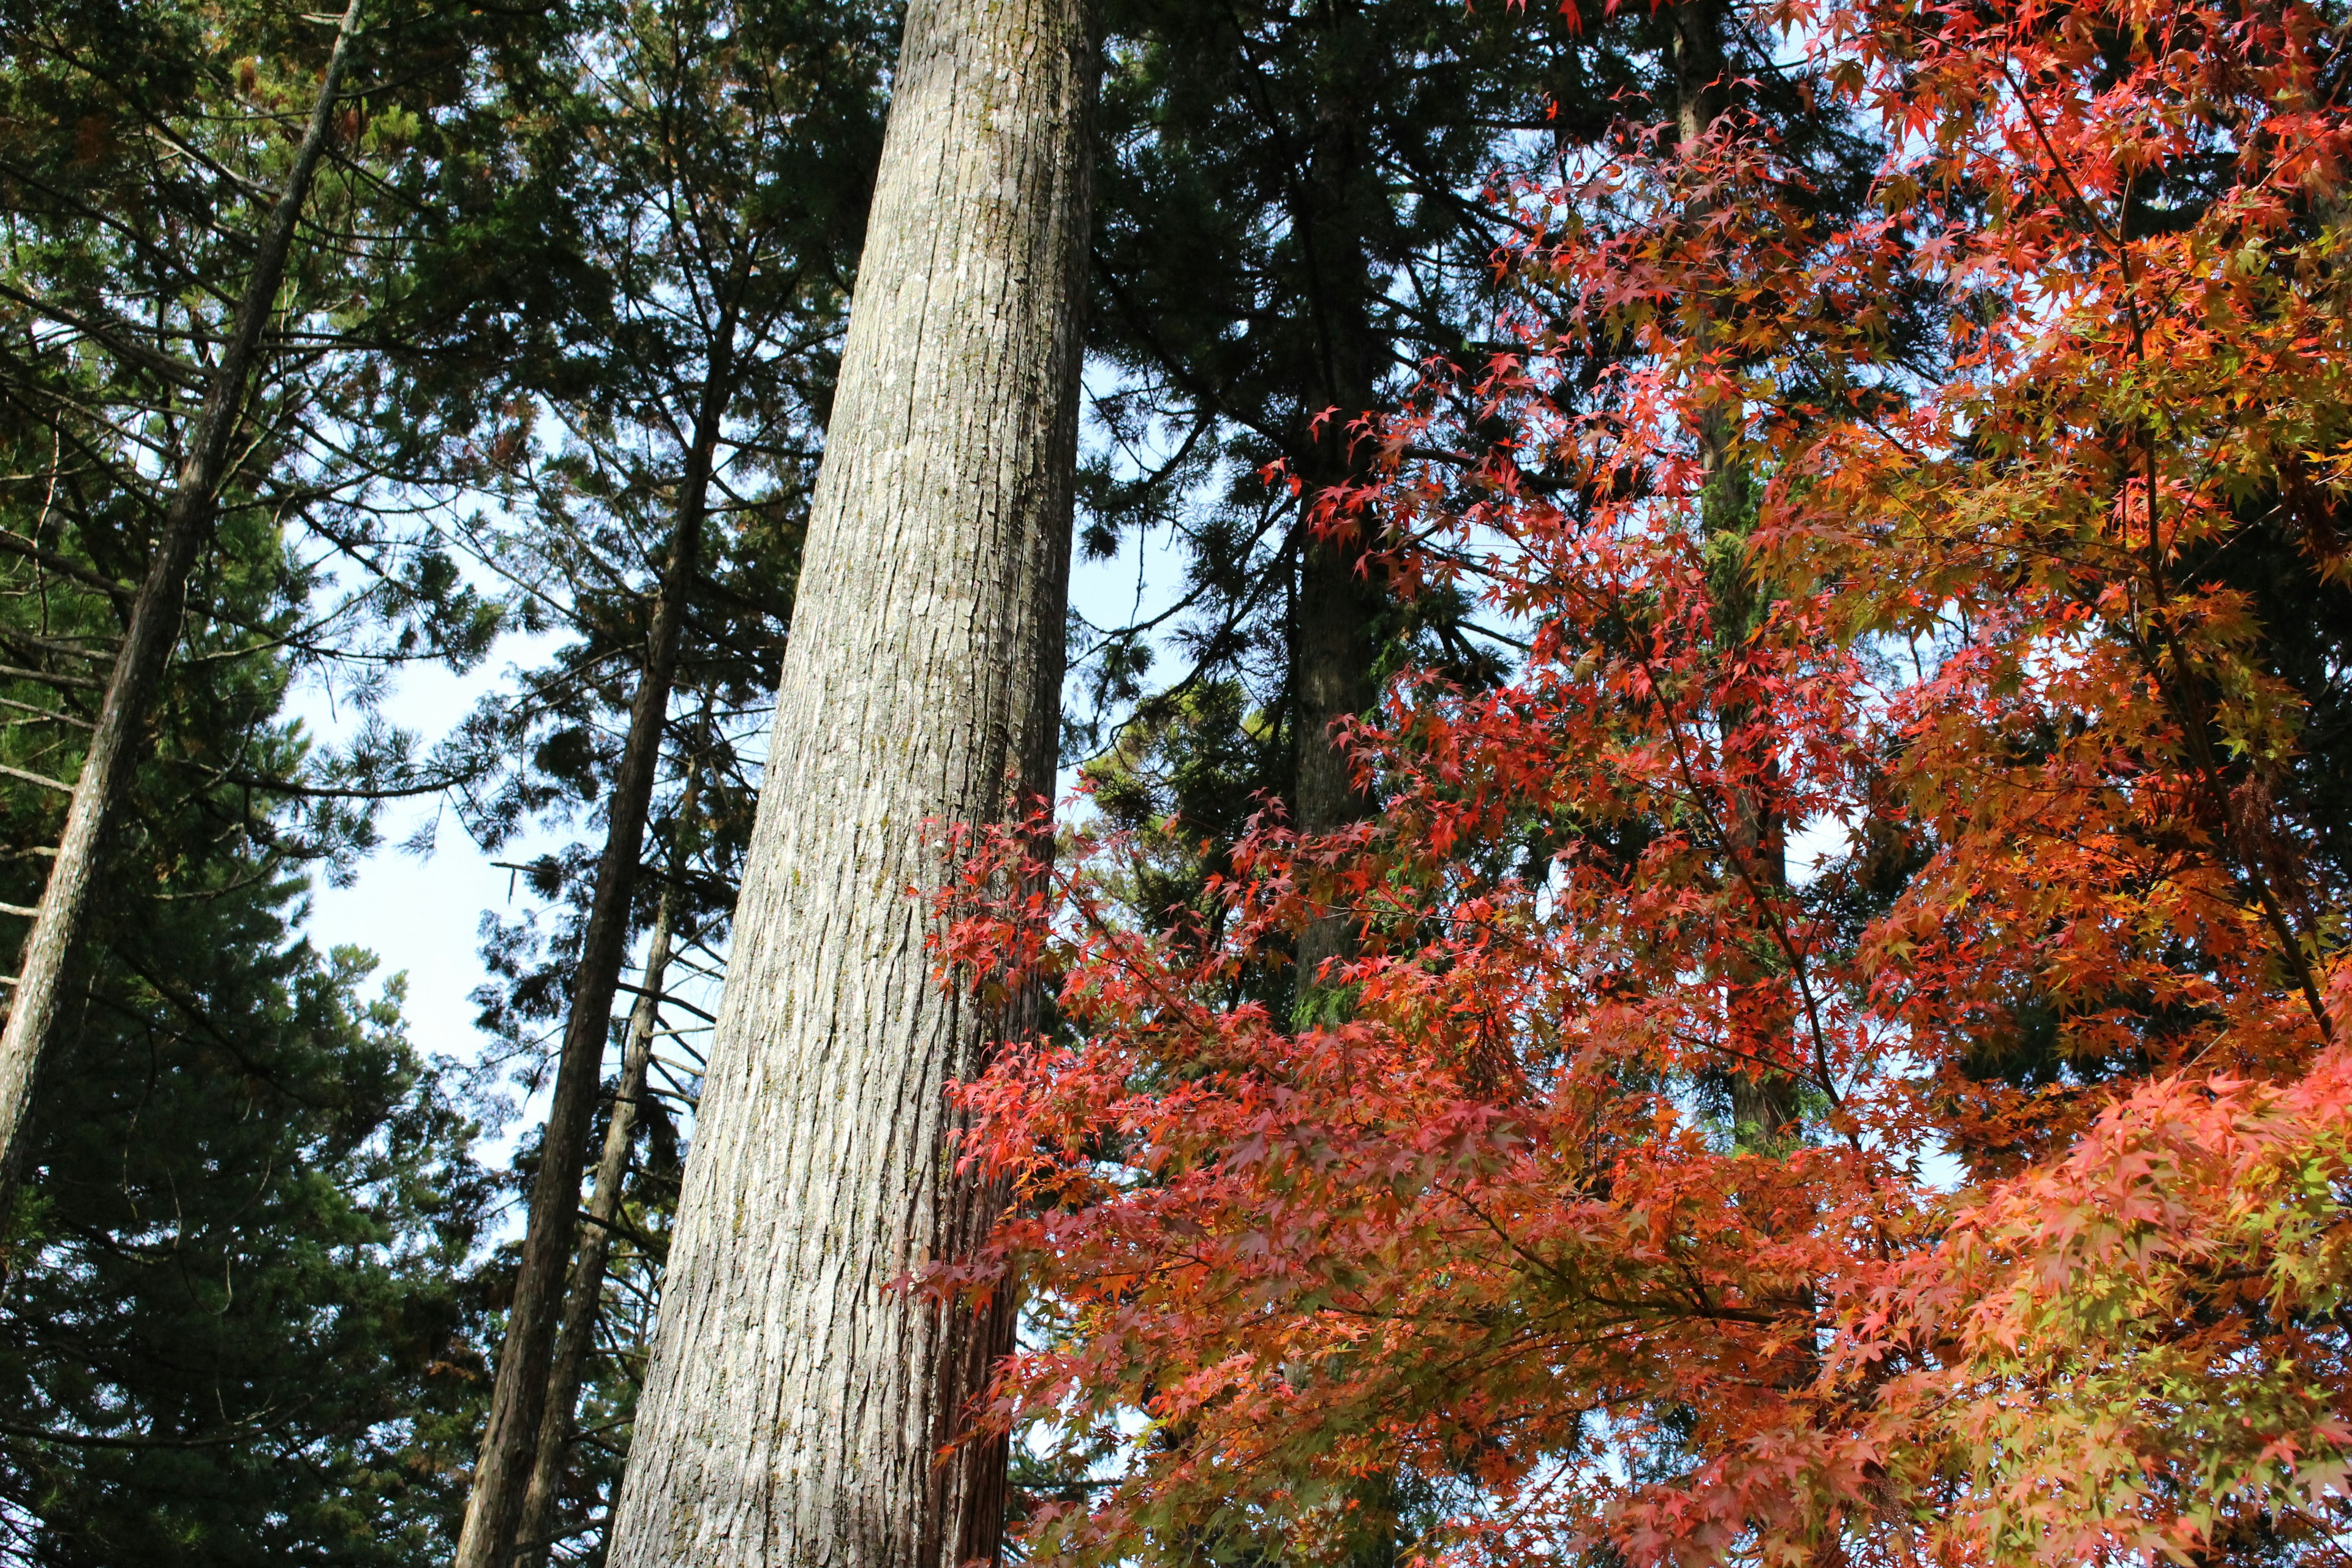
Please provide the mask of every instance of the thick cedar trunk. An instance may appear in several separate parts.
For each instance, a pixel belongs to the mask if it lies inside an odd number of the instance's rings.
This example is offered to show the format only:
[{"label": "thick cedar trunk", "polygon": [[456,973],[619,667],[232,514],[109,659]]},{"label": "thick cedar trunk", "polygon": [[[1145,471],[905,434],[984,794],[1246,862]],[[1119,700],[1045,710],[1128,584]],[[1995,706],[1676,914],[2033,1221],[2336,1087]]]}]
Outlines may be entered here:
[{"label": "thick cedar trunk", "polygon": [[1095,56],[1085,0],[915,0],[906,20],[889,122],[783,669],[760,811],[610,1560],[618,1568],[940,1568],[995,1555],[1003,1513],[1003,1445],[941,1453],[1009,1336],[1009,1310],[941,1310],[886,1289],[909,1270],[972,1247],[993,1216],[993,1194],[954,1169],[945,1084],[979,1068],[993,1019],[935,983],[925,939],[937,926],[919,889],[940,885],[936,823],[997,821],[1050,786],[1056,738],[1074,461]]},{"label": "thick cedar trunk", "polygon": [[[675,879],[665,887],[652,931],[611,1112],[551,1363],[534,1460],[518,1533],[520,1562],[541,1565],[548,1561],[566,1458],[571,1447],[579,1391],[597,1323],[612,1226],[618,1214],[658,1021],[658,1005],[670,957],[677,885]],[[693,810],[698,776],[689,772],[677,818],[681,836]]]},{"label": "thick cedar trunk", "polygon": [[61,840],[26,939],[0,1046],[0,1201],[12,1187],[24,1156],[22,1134],[30,1099],[54,1026],[61,986],[82,924],[111,816],[137,763],[142,734],[180,629],[187,577],[215,514],[266,322],[274,309],[302,207],[331,134],[333,110],[352,41],[359,29],[360,0],[348,0],[303,140],[262,235],[228,340],[207,382],[204,399],[118,653],[70,802]]},{"label": "thick cedar trunk", "polygon": [[488,1422],[455,1563],[457,1568],[505,1568],[511,1563],[545,1405],[549,1365],[563,1303],[566,1269],[574,1246],[584,1142],[597,1096],[647,814],[659,759],[688,598],[695,579],[713,455],[729,395],[736,309],[731,296],[724,306],[679,489],[677,526],[650,619],[643,667],[623,752],[607,802],[608,835],[598,863],[505,1336]]},{"label": "thick cedar trunk", "polygon": [[[1378,695],[1372,669],[1379,650],[1373,629],[1381,606],[1379,593],[1359,570],[1361,549],[1334,541],[1309,541],[1304,552],[1297,608],[1295,700],[1297,727],[1293,815],[1300,832],[1317,836],[1343,828],[1367,816],[1371,802],[1353,783],[1353,765],[1334,729],[1341,721],[1366,711]],[[1302,1000],[1318,992],[1318,976],[1327,962],[1346,957],[1352,945],[1351,916],[1337,910],[1316,918],[1300,935],[1297,973]],[[1343,468],[1324,476],[1322,484],[1337,484],[1348,478]]]}]

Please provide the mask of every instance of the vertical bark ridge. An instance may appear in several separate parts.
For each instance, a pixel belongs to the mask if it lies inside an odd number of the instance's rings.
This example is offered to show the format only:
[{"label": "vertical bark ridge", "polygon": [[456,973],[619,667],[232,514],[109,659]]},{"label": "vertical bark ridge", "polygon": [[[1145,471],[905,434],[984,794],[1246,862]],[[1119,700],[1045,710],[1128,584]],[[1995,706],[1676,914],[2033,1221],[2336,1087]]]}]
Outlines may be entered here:
[{"label": "vertical bark ridge", "polygon": [[997,820],[1050,784],[1058,720],[1096,59],[1085,0],[915,0],[906,22],[884,153],[782,674],[761,806],[611,1557],[625,1568],[790,1564],[830,1568],[940,1568],[994,1554],[1002,1511],[1002,1450],[934,1462],[1011,1328],[1006,1310],[940,1311],[884,1292],[890,1279],[977,1244],[992,1216],[992,1194],[952,1171],[945,1083],[980,1067],[989,1020],[932,982],[927,905],[908,891],[936,887],[941,869],[929,822]]}]

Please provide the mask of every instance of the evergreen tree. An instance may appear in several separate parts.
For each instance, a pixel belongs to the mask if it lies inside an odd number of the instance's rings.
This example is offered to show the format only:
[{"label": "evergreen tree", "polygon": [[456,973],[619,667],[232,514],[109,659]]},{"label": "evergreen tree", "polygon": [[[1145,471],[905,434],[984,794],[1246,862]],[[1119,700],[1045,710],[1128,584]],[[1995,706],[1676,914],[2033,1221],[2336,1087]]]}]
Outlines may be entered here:
[{"label": "evergreen tree", "polygon": [[[0,1303],[0,1554],[32,1563],[422,1563],[446,1552],[478,1387],[479,1296],[471,1272],[490,1186],[470,1155],[475,1121],[443,1065],[421,1060],[400,1028],[398,981],[371,988],[365,952],[319,953],[299,936],[307,868],[352,848],[365,818],[301,808],[309,741],[279,714],[294,672],[283,651],[254,652],[254,638],[297,634],[307,621],[300,567],[278,528],[256,508],[226,516],[196,589],[215,613],[194,624],[163,688],[152,745],[132,778],[91,908],[89,949],[60,1016],[57,1068],[27,1128],[27,1178],[6,1239]],[[96,692],[69,653],[113,625],[121,604],[77,531],[50,529],[58,547],[0,563],[0,643],[47,652],[47,667],[15,678],[0,783],[0,882],[18,907],[40,884],[58,795],[35,776],[70,773]],[[12,534],[30,535],[21,484],[5,497]],[[19,455],[41,433],[16,429]]]},{"label": "evergreen tree", "polygon": [[[48,1047],[104,847],[187,612],[190,586],[222,513],[263,505],[304,523],[354,570],[355,594],[289,636],[307,653],[348,655],[355,635],[370,658],[412,656],[419,640],[461,663],[478,653],[493,618],[459,584],[427,534],[393,525],[369,501],[379,471],[364,458],[370,366],[338,330],[389,252],[406,204],[383,197],[373,164],[397,164],[432,91],[391,92],[372,122],[343,100],[347,80],[433,63],[362,48],[355,5],[320,48],[267,12],[53,6],[30,2],[0,14],[11,64],[0,89],[13,130],[0,158],[11,213],[0,291],[15,319],[0,360],[0,398],[48,445],[40,507],[11,551],[38,561],[45,530],[101,526],[106,576],[123,584],[120,624],[78,654],[106,698],[94,712],[0,1037],[0,1188],[22,1152],[16,1138]],[[338,139],[352,142],[352,160],[329,158]],[[427,70],[446,92],[452,72]]]},{"label": "evergreen tree", "polygon": [[[1853,203],[1874,164],[1872,146],[1834,113],[1816,110],[1746,14],[1721,5],[1475,11],[1418,0],[1349,0],[1327,6],[1112,5],[1102,124],[1103,174],[1088,347],[1107,370],[1093,405],[1103,438],[1082,478],[1082,552],[1104,558],[1135,537],[1167,530],[1182,578],[1171,607],[1141,626],[1083,628],[1074,649],[1084,696],[1066,746],[1082,754],[1118,742],[1131,768],[1140,744],[1167,752],[1160,771],[1200,778],[1185,752],[1199,744],[1223,760],[1237,802],[1276,797],[1300,829],[1329,833],[1364,812],[1329,726],[1367,708],[1384,673],[1407,664],[1475,686],[1493,681],[1515,656],[1511,644],[1443,590],[1394,601],[1361,557],[1372,546],[1349,504],[1331,505],[1330,488],[1368,484],[1376,450],[1350,423],[1429,395],[1465,395],[1491,357],[1521,348],[1497,330],[1496,251],[1524,235],[1509,193],[1543,186],[1566,158],[1612,142],[1633,150],[1678,129],[1686,78],[1772,125],[1819,179],[1825,209]],[[1306,933],[1303,970],[1340,951],[1343,921]],[[1619,349],[1606,346],[1576,366],[1568,395],[1596,386]],[[1155,689],[1151,669],[1160,643],[1183,658],[1184,673]],[[1246,728],[1211,737],[1201,724],[1216,709]],[[1193,704],[1195,689],[1227,683],[1244,695]],[[1120,742],[1109,726],[1133,711],[1143,733]],[[1209,814],[1234,826],[1247,816],[1229,805]],[[1231,839],[1220,829],[1197,877]]]},{"label": "evergreen tree", "polygon": [[[381,352],[417,295],[409,270],[450,177],[501,110],[494,24],[396,5],[344,31],[341,85],[320,75],[333,30],[268,9],[27,3],[0,8],[0,186],[9,216],[0,244],[0,527],[7,920],[28,918],[60,843],[60,820],[128,626],[148,627],[147,696],[118,706],[111,826],[74,839],[89,859],[80,958],[57,964],[44,1106],[25,1123],[30,1182],[7,1218],[5,1363],[16,1420],[4,1436],[6,1520],[26,1559],[46,1563],[431,1560],[446,1554],[460,1448],[474,1420],[480,1302],[471,1273],[486,1194],[464,1103],[400,1035],[396,987],[370,996],[364,954],[317,955],[299,937],[305,868],[345,875],[373,844],[376,804],[446,783],[416,768],[411,740],[368,718],[391,670],[416,658],[476,658],[498,623],[416,510],[404,410],[389,406]],[[352,744],[319,747],[278,716],[296,679],[326,680],[364,715]],[[142,575],[182,546],[187,560],[164,574],[141,622]]]},{"label": "evergreen tree", "polygon": [[[1229,913],[1206,889],[1231,871],[1230,848],[1261,804],[1278,799],[1300,832],[1331,835],[1375,805],[1355,787],[1330,726],[1369,708],[1386,672],[1407,666],[1474,689],[1501,678],[1520,651],[1444,586],[1392,599],[1366,554],[1381,547],[1349,492],[1379,473],[1380,444],[1352,419],[1438,403],[1469,431],[1483,430],[1474,391],[1490,363],[1526,346],[1497,330],[1496,254],[1531,232],[1513,191],[1546,188],[1569,162],[1599,146],[1635,153],[1700,132],[1727,109],[1771,125],[1819,182],[1813,199],[1824,213],[1850,209],[1876,163],[1874,144],[1806,98],[1745,12],[1715,3],[1471,14],[1409,0],[1360,0],[1311,8],[1157,5],[1116,8],[1105,107],[1105,174],[1093,348],[1118,374],[1097,406],[1110,442],[1087,474],[1086,549],[1107,555],[1135,531],[1169,529],[1186,575],[1173,621],[1097,631],[1075,745],[1110,745],[1087,769],[1106,824],[1135,834],[1125,892],[1141,923],[1214,945]],[[1357,919],[1336,896],[1297,934],[1287,973],[1263,962],[1236,968],[1236,990],[1306,1023],[1345,1009],[1345,988],[1317,985],[1319,967],[1353,952]],[[1387,1563],[1404,1519],[1447,1477],[1373,1475],[1349,1501],[1351,1563]],[[1638,347],[1599,337],[1565,354],[1564,401],[1590,396]],[[1189,668],[1172,686],[1150,689],[1151,643],[1172,625]],[[1533,822],[1515,847],[1533,875],[1559,842]],[[1726,586],[1753,598],[1737,536],[1721,547]],[[1114,735],[1104,722],[1132,704],[1132,720]],[[1598,205],[1563,219],[1607,223]]]},{"label": "evergreen tree", "polygon": [[[1377,587],[1356,571],[1365,540],[1318,539],[1309,510],[1323,488],[1361,480],[1369,455],[1349,426],[1368,412],[1392,408],[1431,356],[1463,363],[1494,349],[1490,252],[1511,230],[1475,195],[1498,170],[1541,163],[1550,148],[1604,132],[1653,74],[1633,22],[1587,40],[1574,14],[1469,13],[1421,0],[1354,0],[1324,6],[1113,5],[1103,117],[1104,174],[1089,348],[1117,376],[1094,405],[1105,437],[1082,485],[1085,550],[1107,555],[1129,531],[1171,528],[1185,576],[1178,640],[1197,681],[1239,678],[1289,741],[1265,785],[1286,798],[1298,822],[1328,830],[1360,810],[1326,729],[1369,700],[1384,647],[1411,634]],[[1152,628],[1102,628],[1087,672],[1095,700],[1114,710],[1146,694]],[[1076,739],[1099,744],[1098,711]],[[1298,485],[1269,484],[1271,464]]]}]

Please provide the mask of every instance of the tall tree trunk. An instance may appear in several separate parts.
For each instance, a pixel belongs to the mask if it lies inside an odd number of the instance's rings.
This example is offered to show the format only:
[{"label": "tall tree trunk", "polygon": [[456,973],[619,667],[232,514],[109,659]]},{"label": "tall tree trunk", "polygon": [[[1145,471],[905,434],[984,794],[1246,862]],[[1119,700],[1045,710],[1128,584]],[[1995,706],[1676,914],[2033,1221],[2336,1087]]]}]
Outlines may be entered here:
[{"label": "tall tree trunk", "polygon": [[539,1441],[551,1354],[562,1307],[565,1273],[574,1245],[584,1142],[593,1114],[627,933],[646,816],[657,769],[688,601],[696,574],[713,457],[730,395],[736,304],[731,291],[724,303],[680,483],[676,530],[650,619],[645,661],[607,805],[608,835],[597,868],[516,1280],[488,1418],[455,1563],[457,1568],[509,1568]]},{"label": "tall tree trunk", "polygon": [[[1333,58],[1331,98],[1321,106],[1307,165],[1292,196],[1292,225],[1303,243],[1316,359],[1297,369],[1315,412],[1329,410],[1301,465],[1306,498],[1360,478],[1363,468],[1348,426],[1374,407],[1385,350],[1368,311],[1375,289],[1361,216],[1365,202],[1388,198],[1363,186],[1370,174],[1356,105],[1350,101],[1351,50],[1367,46],[1347,31],[1353,9],[1341,5],[1328,12],[1323,47]],[[1354,783],[1352,763],[1334,727],[1367,710],[1377,698],[1378,624],[1386,596],[1360,570],[1368,541],[1310,537],[1303,542],[1293,647],[1295,739],[1293,825],[1307,835],[1335,832],[1365,817],[1372,802]],[[1346,957],[1352,944],[1350,918],[1343,911],[1324,915],[1301,933],[1296,977],[1302,1010],[1310,1010],[1322,992],[1317,977],[1326,962]]]},{"label": "tall tree trunk", "polygon": [[[1364,203],[1389,199],[1364,187],[1371,172],[1360,140],[1360,111],[1351,99],[1353,50],[1365,46],[1348,32],[1355,10],[1342,4],[1323,13],[1329,34],[1323,45],[1334,57],[1329,99],[1320,105],[1308,167],[1294,198],[1293,227],[1304,237],[1318,356],[1302,377],[1318,413],[1329,409],[1302,467],[1306,497],[1360,479],[1365,467],[1349,425],[1374,408],[1386,349],[1369,312],[1376,287],[1361,216]],[[1370,540],[1310,536],[1302,550],[1293,639],[1294,770],[1293,822],[1304,835],[1329,835],[1364,819],[1375,803],[1355,782],[1353,763],[1336,729],[1372,708],[1380,693],[1375,675],[1386,594],[1361,568]],[[1293,993],[1294,1023],[1337,1022],[1348,1009],[1348,994],[1325,983],[1325,966],[1348,960],[1355,952],[1355,917],[1336,909],[1310,921],[1298,939]],[[1397,1471],[1391,1469],[1359,1477],[1347,1487],[1349,1525],[1337,1568],[1394,1568],[1399,1488]]]},{"label": "tall tree trunk", "polygon": [[215,515],[266,323],[274,309],[306,197],[332,133],[333,111],[352,42],[360,28],[361,0],[350,0],[340,23],[303,140],[261,236],[228,339],[213,371],[109,679],[99,717],[72,794],[63,835],[26,940],[0,1042],[0,1205],[13,1186],[24,1157],[23,1131],[30,1100],[55,1025],[58,995],[79,934],[110,818],[137,764],[140,740],[180,629],[187,576]]},{"label": "tall tree trunk", "polygon": [[[1728,652],[1743,644],[1765,611],[1747,562],[1746,541],[1752,523],[1748,474],[1735,455],[1740,413],[1737,407],[1709,406],[1696,422],[1702,481],[1700,509],[1709,557],[1712,606],[1719,644]],[[1778,1142],[1796,1117],[1796,1084],[1786,1075],[1752,1065],[1787,1045],[1797,1018],[1787,996],[1789,979],[1765,962],[1738,956],[1727,967],[1738,1046],[1746,1059],[1729,1070],[1734,1136],[1745,1144],[1769,1148]],[[1683,0],[1672,14],[1677,140],[1685,149],[1696,144],[1729,104],[1731,87],[1722,37],[1731,16],[1724,0]],[[1784,826],[1763,791],[1735,788],[1726,828],[1736,873],[1759,899],[1779,898],[1787,889]],[[1728,709],[1717,717],[1726,746],[1737,732],[1755,728],[1755,715],[1743,707]],[[1758,732],[1761,751],[1742,760],[1760,776],[1770,775],[1769,740]],[[1688,221],[1696,226],[1706,222],[1707,203],[1688,203]],[[1699,346],[1705,350],[1712,338],[1709,317],[1703,313],[1697,326]]]},{"label": "tall tree trunk", "polygon": [[[1369,710],[1379,694],[1373,672],[1380,647],[1375,629],[1383,605],[1382,594],[1361,572],[1363,542],[1309,539],[1304,548],[1297,604],[1293,700],[1297,723],[1293,822],[1300,832],[1314,836],[1338,831],[1365,817],[1372,802],[1354,783],[1353,764],[1336,730],[1341,721]],[[1296,973],[1301,1008],[1310,1013],[1325,989],[1319,977],[1328,962],[1345,959],[1352,950],[1352,917],[1335,910],[1313,920],[1299,938]],[[1335,456],[1310,473],[1307,490],[1349,480],[1345,458]],[[1328,434],[1317,453],[1345,438]],[[1367,408],[1371,395],[1368,385],[1361,392]]]},{"label": "tall tree trunk", "polygon": [[[619,1214],[641,1100],[645,1091],[658,1019],[658,1005],[670,957],[678,885],[675,876],[664,888],[652,932],[613,1105],[586,1214],[587,1226],[574,1260],[563,1317],[551,1359],[544,1410],[518,1537],[521,1563],[542,1565],[548,1561],[566,1459],[572,1444],[578,1394],[598,1320],[613,1223]],[[671,859],[674,873],[683,858],[680,849],[695,804],[699,778],[690,768],[680,803]]]},{"label": "tall tree trunk", "polygon": [[954,1168],[945,1084],[979,1068],[995,1018],[935,984],[925,940],[936,922],[911,889],[937,888],[943,870],[931,822],[1000,820],[1050,785],[1058,726],[1096,61],[1086,0],[915,0],[907,16],[881,165],[783,668],[761,806],[610,1560],[621,1568],[793,1564],[795,1568],[944,1568],[995,1554],[1002,1522],[1004,1451],[969,1446],[938,1462],[1010,1332],[1006,1310],[938,1309],[885,1290],[896,1277],[976,1245],[993,1216],[994,1194]]}]

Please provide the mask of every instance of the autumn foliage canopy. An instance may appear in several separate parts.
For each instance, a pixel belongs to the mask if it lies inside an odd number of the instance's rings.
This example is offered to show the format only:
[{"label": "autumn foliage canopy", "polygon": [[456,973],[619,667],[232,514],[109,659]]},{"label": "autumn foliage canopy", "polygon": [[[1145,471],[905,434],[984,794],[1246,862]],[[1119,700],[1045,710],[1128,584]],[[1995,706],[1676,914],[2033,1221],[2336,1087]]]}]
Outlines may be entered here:
[{"label": "autumn foliage canopy", "polygon": [[[1195,904],[1139,917],[1123,892],[1132,839],[1077,833],[1050,868],[1003,875],[1015,839],[971,863],[947,960],[1053,995],[1056,1026],[963,1089],[978,1159],[1017,1192],[987,1258],[936,1271],[940,1289],[1021,1283],[1040,1336],[1002,1368],[993,1418],[1099,1456],[1097,1481],[1034,1512],[1032,1543],[1074,1561],[1343,1557],[1376,1519],[1429,1563],[2343,1561],[2351,1534],[2352,1014],[2342,792],[2319,743],[2336,676],[2308,634],[2352,595],[2352,283],[2340,24],[2301,4],[1789,3],[1757,12],[1822,106],[1885,132],[1868,200],[1840,209],[1730,89],[1703,137],[1639,127],[1547,182],[1497,188],[1527,237],[1496,260],[1517,352],[1431,372],[1410,416],[1364,426],[1381,481],[1321,498],[1321,527],[1360,538],[1402,595],[1466,595],[1521,651],[1485,687],[1406,670],[1352,742],[1379,810],[1355,832],[1302,841],[1271,811]],[[1307,922],[1338,912],[1355,933],[1347,955],[1295,994],[1268,984]]]}]

